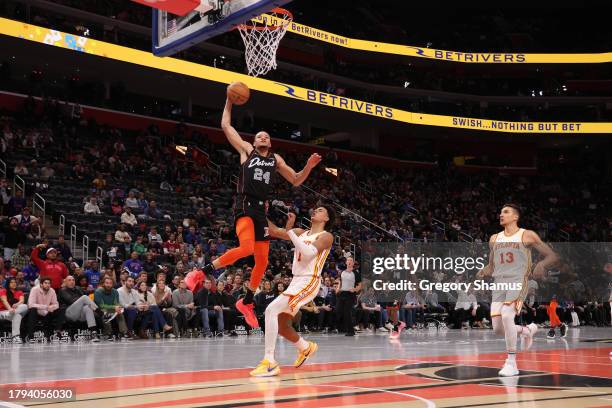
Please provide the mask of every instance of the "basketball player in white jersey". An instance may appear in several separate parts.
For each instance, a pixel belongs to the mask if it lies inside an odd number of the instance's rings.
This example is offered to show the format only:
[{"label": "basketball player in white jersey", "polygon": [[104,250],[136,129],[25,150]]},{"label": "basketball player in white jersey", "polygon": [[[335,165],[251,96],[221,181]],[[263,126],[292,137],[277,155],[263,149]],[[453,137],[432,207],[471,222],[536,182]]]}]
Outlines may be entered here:
[{"label": "basketball player in white jersey", "polygon": [[[497,290],[492,292],[491,315],[494,332],[505,337],[508,356],[503,367],[499,372],[500,376],[515,376],[519,374],[516,362],[517,339],[519,335],[523,338],[524,349],[529,349],[532,344],[534,335],[538,327],[533,323],[527,326],[521,326],[515,325],[515,315],[520,312],[522,304],[528,289],[528,277],[532,272],[535,279],[544,277],[547,269],[557,262],[557,256],[549,246],[543,242],[537,234],[533,231],[520,228],[517,224],[520,217],[520,210],[518,206],[513,204],[505,204],[502,209],[500,215],[500,224],[505,230],[491,236],[489,241],[490,253],[488,265],[477,274],[477,279],[492,275],[495,283],[521,284],[522,288],[517,290]],[[543,258],[532,270],[531,263],[531,249],[536,249]]]},{"label": "basketball player in white jersey", "polygon": [[[335,214],[332,208],[325,204],[316,208],[311,217],[311,230],[305,230],[298,228],[289,229],[279,228],[268,220],[269,234],[273,237],[292,241],[295,247],[292,269],[293,278],[287,289],[268,305],[265,311],[265,354],[264,358],[255,369],[250,372],[250,376],[259,377],[277,376],[280,372],[280,367],[274,356],[277,338],[279,334],[295,345],[298,352],[298,356],[294,363],[294,367],[298,368],[310,357],[315,353],[318,347],[316,343],[304,340],[293,328],[291,323],[293,318],[302,306],[312,301],[318,294],[320,287],[322,270],[333,243],[333,235],[325,230],[333,225],[335,218]],[[290,214],[288,225],[293,225],[294,214]]]}]

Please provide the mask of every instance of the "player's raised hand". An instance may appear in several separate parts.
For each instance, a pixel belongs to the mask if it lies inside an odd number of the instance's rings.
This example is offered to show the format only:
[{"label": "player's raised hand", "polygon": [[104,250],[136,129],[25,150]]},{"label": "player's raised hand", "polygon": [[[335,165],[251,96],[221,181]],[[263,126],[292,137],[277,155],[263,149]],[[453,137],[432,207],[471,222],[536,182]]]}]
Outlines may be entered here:
[{"label": "player's raised hand", "polygon": [[286,230],[292,229],[295,223],[296,219],[296,214],[292,212],[289,212],[287,215],[287,221],[285,227]]},{"label": "player's raised hand", "polygon": [[315,167],[321,162],[322,158],[318,153],[313,153],[309,158],[306,165],[311,169]]}]

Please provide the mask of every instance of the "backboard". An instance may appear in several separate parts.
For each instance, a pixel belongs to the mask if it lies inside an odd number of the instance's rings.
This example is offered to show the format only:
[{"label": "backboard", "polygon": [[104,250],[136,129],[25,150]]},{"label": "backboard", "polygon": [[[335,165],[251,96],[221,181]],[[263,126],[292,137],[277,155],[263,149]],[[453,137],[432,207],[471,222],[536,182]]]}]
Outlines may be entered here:
[{"label": "backboard", "polygon": [[290,2],[292,0],[200,0],[200,5],[183,16],[178,16],[166,11],[154,8],[152,25],[153,31],[153,53],[158,56],[168,56],[190,47],[209,38],[231,30],[237,25],[245,22],[253,18]]}]

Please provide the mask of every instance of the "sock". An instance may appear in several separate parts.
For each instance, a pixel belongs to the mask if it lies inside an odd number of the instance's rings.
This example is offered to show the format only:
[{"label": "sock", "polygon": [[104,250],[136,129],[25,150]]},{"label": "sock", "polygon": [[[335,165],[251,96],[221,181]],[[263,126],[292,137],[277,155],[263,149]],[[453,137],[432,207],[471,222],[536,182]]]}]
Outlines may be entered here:
[{"label": "sock", "polygon": [[204,272],[206,276],[212,276],[215,269],[212,263],[208,263],[208,264],[204,266],[203,271]]},{"label": "sock", "polygon": [[516,353],[514,352],[508,352],[508,356],[507,359],[509,362],[516,363]]},{"label": "sock", "polygon": [[244,297],[243,300],[243,304],[252,304],[253,302],[254,292],[249,288],[247,288],[247,292]]},{"label": "sock", "polygon": [[300,336],[297,342],[294,343],[294,344],[297,348],[299,351],[303,351],[307,349],[309,347],[309,343]]}]

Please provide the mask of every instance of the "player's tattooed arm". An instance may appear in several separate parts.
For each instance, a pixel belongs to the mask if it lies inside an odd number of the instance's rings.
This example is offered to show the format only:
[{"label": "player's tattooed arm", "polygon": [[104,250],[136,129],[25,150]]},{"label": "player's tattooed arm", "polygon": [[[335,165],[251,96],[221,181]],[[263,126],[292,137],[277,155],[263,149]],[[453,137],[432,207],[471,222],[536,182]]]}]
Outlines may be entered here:
[{"label": "player's tattooed arm", "polygon": [[322,159],[320,155],[314,152],[309,158],[306,164],[303,169],[299,172],[297,172],[285,162],[283,158],[277,154],[275,155],[277,162],[277,169],[280,174],[288,181],[294,186],[299,186],[306,180],[310,173],[312,169],[320,163]]},{"label": "player's tattooed arm", "polygon": [[493,270],[493,262],[494,256],[493,249],[493,245],[496,240],[497,236],[497,234],[495,234],[490,237],[489,244],[490,251],[489,256],[489,260],[487,265],[477,273],[476,278],[480,279],[492,276]]},{"label": "player's tattooed arm", "polygon": [[251,144],[245,141],[231,124],[231,116],[232,104],[228,97],[225,105],[222,117],[221,127],[225,135],[230,143],[237,151],[241,157],[241,163],[245,161],[254,148]]},{"label": "player's tattooed arm", "polygon": [[523,237],[523,241],[526,246],[536,249],[539,254],[544,258],[534,266],[532,274],[534,278],[544,278],[548,269],[554,266],[558,263],[559,259],[558,255],[553,250],[551,247],[542,241],[538,234],[531,230],[525,230]]}]

